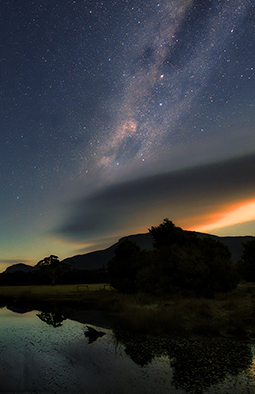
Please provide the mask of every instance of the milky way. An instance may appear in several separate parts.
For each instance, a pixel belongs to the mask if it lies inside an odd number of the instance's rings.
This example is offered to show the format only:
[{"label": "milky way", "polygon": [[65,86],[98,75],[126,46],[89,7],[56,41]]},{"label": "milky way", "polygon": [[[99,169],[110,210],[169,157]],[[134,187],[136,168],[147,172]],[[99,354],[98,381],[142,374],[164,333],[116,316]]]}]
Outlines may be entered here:
[{"label": "milky way", "polygon": [[[120,54],[119,64],[125,63],[121,80],[122,88],[120,99],[110,105],[108,110],[111,114],[110,130],[102,132],[103,148],[99,143],[96,160],[98,165],[108,166],[126,164],[132,160],[143,161],[160,156],[161,149],[170,156],[176,145],[188,143],[192,140],[207,138],[207,134],[211,134],[210,123],[215,123],[220,116],[219,112],[216,117],[211,114],[221,104],[222,108],[227,105],[232,96],[233,84],[229,83],[229,78],[236,80],[235,72],[222,70],[241,60],[232,54],[234,45],[233,36],[247,14],[248,2],[232,2],[230,6],[227,2],[217,7],[194,7],[192,1],[176,2],[168,2],[154,3],[154,13],[150,13],[152,7],[148,10],[144,7],[143,19],[135,31],[126,30],[127,39],[123,40],[123,50]],[[219,78],[219,85],[212,84],[212,78]],[[254,68],[250,67],[250,79]],[[224,78],[228,79],[227,90]]]},{"label": "milky way", "polygon": [[[0,168],[0,198],[1,208],[0,242],[3,265],[15,261],[34,261],[52,253],[62,257],[108,245],[123,235],[144,231],[168,217],[184,227],[210,226],[213,230],[214,215],[224,215],[225,210],[243,203],[252,203],[254,196],[252,171],[246,171],[248,162],[254,164],[255,138],[254,128],[255,54],[254,3],[250,0],[213,0],[209,1],[181,0],[147,1],[141,0],[99,1],[4,1],[0,5],[1,31],[0,87],[1,101]],[[225,177],[216,182],[215,169],[219,169]],[[209,187],[209,178],[215,187]]]}]

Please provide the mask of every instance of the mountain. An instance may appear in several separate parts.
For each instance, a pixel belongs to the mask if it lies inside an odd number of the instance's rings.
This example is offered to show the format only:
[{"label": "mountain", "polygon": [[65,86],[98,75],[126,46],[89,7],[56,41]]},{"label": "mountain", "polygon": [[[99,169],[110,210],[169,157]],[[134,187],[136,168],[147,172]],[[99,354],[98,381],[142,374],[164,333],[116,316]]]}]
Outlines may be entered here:
[{"label": "mountain", "polygon": [[196,233],[199,237],[203,238],[208,236],[220,241],[228,247],[231,253],[233,263],[237,263],[238,261],[241,257],[243,247],[242,245],[248,241],[254,239],[254,237],[252,236],[238,236],[220,237],[213,235],[201,233]]},{"label": "mountain", "polygon": [[8,267],[7,268],[4,272],[7,273],[12,273],[16,271],[29,272],[33,271],[35,267],[33,267],[29,265],[22,263],[19,263],[12,265]]},{"label": "mountain", "polygon": [[241,258],[242,250],[243,249],[242,244],[255,238],[252,236],[241,236],[239,237],[220,237],[220,241],[230,248],[229,249],[232,255],[232,261],[235,263],[237,263],[240,258]]},{"label": "mountain", "polygon": [[[146,233],[142,234],[133,235],[122,238],[116,243],[107,249],[88,253],[87,254],[79,255],[64,259],[63,262],[70,264],[72,269],[97,269],[107,265],[108,261],[114,256],[114,251],[117,246],[125,239],[135,242],[142,249],[153,250],[153,241],[152,237],[150,233]],[[202,233],[196,233],[199,237],[204,238],[208,236],[220,241],[228,247],[232,255],[232,262],[237,263],[241,256],[242,252],[242,244],[255,237],[249,236],[223,237],[219,237],[215,235],[206,234]]]},{"label": "mountain", "polygon": [[[62,262],[70,264],[71,269],[83,270],[81,269],[98,269],[103,267],[107,265],[108,261],[114,256],[114,251],[117,246],[125,239],[135,242],[142,249],[153,250],[153,241],[152,237],[150,233],[146,233],[144,234],[140,234],[132,235],[121,238],[118,242],[107,248],[103,250],[95,251],[80,255],[76,255],[72,257],[65,258]],[[232,255],[232,260],[235,264],[240,259],[242,251],[242,244],[255,237],[250,236],[220,237],[213,235],[201,233],[196,233],[199,237],[203,238],[208,236],[220,241],[228,247]],[[32,271],[35,267],[20,263],[11,266],[7,268],[5,272],[10,273],[19,270],[25,272]]]},{"label": "mountain", "polygon": [[114,251],[117,246],[125,239],[129,240],[136,243],[142,249],[153,250],[152,241],[152,237],[150,233],[142,234],[133,235],[121,238],[118,242],[108,248],[104,250],[96,251],[81,255],[78,255],[64,259],[61,261],[70,265],[72,269],[98,269],[103,267],[107,265],[108,261],[114,256]]}]

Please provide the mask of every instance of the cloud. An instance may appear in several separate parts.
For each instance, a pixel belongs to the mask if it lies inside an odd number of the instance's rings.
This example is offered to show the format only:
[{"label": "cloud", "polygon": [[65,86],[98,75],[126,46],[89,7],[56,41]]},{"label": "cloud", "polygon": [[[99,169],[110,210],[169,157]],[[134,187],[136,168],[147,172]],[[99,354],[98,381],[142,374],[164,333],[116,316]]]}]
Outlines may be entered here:
[{"label": "cloud", "polygon": [[25,264],[29,264],[33,263],[33,260],[21,259],[0,259],[0,264],[5,263],[9,265],[13,264],[17,264],[21,263]]},{"label": "cloud", "polygon": [[226,212],[223,212],[220,216],[216,214],[216,220],[208,224],[202,226],[196,229],[196,231],[203,232],[207,232],[213,229],[218,228],[222,228],[244,222],[246,223],[250,221],[255,218],[255,200],[244,203],[242,203]]},{"label": "cloud", "polygon": [[223,227],[218,229],[212,229],[209,234],[215,234],[219,236],[233,236],[242,235],[240,236],[249,235],[254,236],[255,232],[255,220],[250,220],[252,221],[245,222]]},{"label": "cloud", "polygon": [[249,200],[254,196],[255,188],[255,154],[193,168],[149,176],[145,176],[139,179],[115,184],[98,190],[92,194],[70,202],[68,206],[69,212],[55,232],[70,239],[91,239],[103,237],[109,237],[115,234],[121,235],[127,232],[137,232],[137,229],[159,223],[167,216],[178,225],[189,227],[193,222],[193,225],[208,221],[213,213],[218,212],[232,204]]}]

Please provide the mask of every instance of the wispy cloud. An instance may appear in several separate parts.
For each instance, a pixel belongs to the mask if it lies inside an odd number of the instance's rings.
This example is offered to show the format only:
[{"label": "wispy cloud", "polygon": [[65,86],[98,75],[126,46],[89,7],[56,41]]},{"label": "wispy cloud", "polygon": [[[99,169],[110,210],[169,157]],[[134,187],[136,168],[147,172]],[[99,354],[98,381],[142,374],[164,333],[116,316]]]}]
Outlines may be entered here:
[{"label": "wispy cloud", "polygon": [[208,224],[212,219],[212,214],[221,213],[223,208],[227,210],[230,205],[251,199],[255,191],[255,154],[245,157],[183,170],[145,177],[128,182],[118,183],[99,190],[91,195],[70,202],[69,207],[70,214],[56,230],[56,232],[69,238],[77,239],[86,238],[91,239],[102,236],[106,237],[119,232],[123,229],[127,232],[162,221],[164,217],[168,217],[179,225],[189,226],[190,221],[195,226]]},{"label": "wispy cloud", "polygon": [[214,218],[217,220],[212,220],[212,222],[208,224],[197,227],[196,226],[194,230],[201,232],[207,232],[214,229],[221,228],[249,221],[255,220],[255,200],[239,204],[239,206],[232,207],[229,211],[219,213],[215,216],[220,216],[220,218]]}]

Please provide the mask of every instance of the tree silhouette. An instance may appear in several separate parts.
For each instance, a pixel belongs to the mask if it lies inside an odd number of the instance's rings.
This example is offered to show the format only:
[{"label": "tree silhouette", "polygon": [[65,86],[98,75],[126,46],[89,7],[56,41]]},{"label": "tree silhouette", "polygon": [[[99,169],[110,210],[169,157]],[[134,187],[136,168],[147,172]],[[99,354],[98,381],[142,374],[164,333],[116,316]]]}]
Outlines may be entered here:
[{"label": "tree silhouette", "polygon": [[238,263],[238,271],[241,276],[245,281],[250,282],[254,282],[255,280],[255,239],[253,239],[244,243],[243,244],[243,250],[242,254],[241,259]]},{"label": "tree silhouette", "polygon": [[150,251],[142,250],[134,243],[128,240],[122,241],[115,250],[115,256],[108,262],[108,269],[111,286],[124,293],[135,293],[139,291],[157,294],[179,294],[185,296],[213,297],[216,292],[226,292],[231,290],[236,287],[239,279],[236,269],[231,260],[231,254],[226,246],[220,242],[208,237],[203,239],[197,236],[194,232],[182,230],[180,227],[176,227],[169,219],[165,219],[159,226],[151,227],[150,232],[153,238],[153,242],[154,250]]},{"label": "tree silhouette", "polygon": [[37,267],[50,278],[52,286],[54,286],[57,279],[63,275],[69,268],[69,265],[65,263],[59,261],[58,256],[52,255],[48,256],[50,257],[46,257],[42,260],[37,263],[36,267]]},{"label": "tree silhouette", "polygon": [[180,227],[176,227],[174,223],[167,218],[158,226],[152,226],[149,230],[149,231],[153,238],[153,248],[158,249],[162,246],[169,246],[174,243],[178,243],[179,240],[182,235],[183,231]]},{"label": "tree silhouette", "polygon": [[125,239],[117,246],[114,252],[115,256],[109,261],[108,266],[108,270],[110,277],[110,282],[111,286],[120,291],[124,293],[132,293],[136,291],[136,274],[139,268],[140,262],[140,253],[141,249],[137,244],[127,239]]}]

